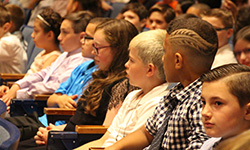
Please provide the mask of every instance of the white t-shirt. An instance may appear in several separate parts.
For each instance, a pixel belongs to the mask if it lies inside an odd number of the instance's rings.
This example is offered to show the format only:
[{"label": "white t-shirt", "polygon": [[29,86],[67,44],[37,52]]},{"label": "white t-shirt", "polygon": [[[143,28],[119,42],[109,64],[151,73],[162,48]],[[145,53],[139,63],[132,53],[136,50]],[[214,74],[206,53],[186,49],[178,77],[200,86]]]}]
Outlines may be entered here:
[{"label": "white t-shirt", "polygon": [[117,141],[121,139],[127,135],[138,129],[144,125],[148,117],[150,117],[155,109],[161,98],[169,92],[169,87],[170,87],[168,83],[165,83],[161,85],[154,88],[148,93],[138,100],[137,98],[139,94],[140,96],[141,90],[135,90],[128,94],[123,103],[116,116],[112,122],[111,126],[108,129],[109,134],[109,138],[107,139],[103,145],[105,147],[112,145]]}]

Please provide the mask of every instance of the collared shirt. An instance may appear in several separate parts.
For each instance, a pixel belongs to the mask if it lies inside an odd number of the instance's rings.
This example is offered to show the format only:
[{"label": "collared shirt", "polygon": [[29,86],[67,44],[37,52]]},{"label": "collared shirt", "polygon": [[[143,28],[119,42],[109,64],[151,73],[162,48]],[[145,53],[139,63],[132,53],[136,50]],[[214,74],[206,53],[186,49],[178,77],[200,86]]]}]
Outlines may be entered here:
[{"label": "collared shirt", "polygon": [[201,148],[199,149],[202,150],[213,150],[214,146],[216,146],[221,139],[222,138],[217,138],[213,137],[205,141]]},{"label": "collared shirt", "polygon": [[96,67],[93,60],[91,60],[83,63],[77,67],[72,71],[71,75],[65,82],[61,83],[60,87],[55,91],[55,93],[68,94],[66,95],[71,96],[77,94],[78,96],[77,100],[78,99],[79,99],[82,94],[83,90],[83,89],[88,83],[92,78],[91,74],[96,70]]},{"label": "collared shirt", "polygon": [[[20,87],[22,89],[17,91],[17,98],[31,98],[33,94],[54,93],[54,91],[58,89],[61,83],[67,80],[69,77],[71,73],[77,66],[85,61],[91,60],[88,58],[83,58],[81,52],[81,48],[80,48],[68,53],[65,59],[62,60],[62,64],[61,62],[56,61],[46,68],[36,73],[31,74],[22,79],[16,82]],[[57,68],[51,73],[51,72],[51,69],[55,68],[55,67],[53,67],[58,65],[55,63],[60,63],[60,66],[56,67]],[[52,74],[50,75],[48,79],[44,83],[45,78],[48,73]],[[57,58],[57,59],[61,59],[62,55],[64,57],[65,51],[64,53]]]},{"label": "collared shirt", "polygon": [[227,64],[233,63],[237,63],[237,61],[234,54],[232,49],[230,45],[228,44],[224,45],[223,47],[219,48],[215,56],[211,69]]},{"label": "collared shirt", "polygon": [[165,133],[161,147],[163,149],[174,149],[179,150],[184,149],[188,149],[192,150],[199,149],[204,141],[208,138],[206,134],[202,124],[201,117],[202,104],[200,100],[202,82],[198,79],[192,83],[184,88],[180,83],[172,89],[168,95],[164,97],[156,108],[153,115],[147,120],[146,124],[146,128],[149,133],[154,136],[156,135],[157,131],[161,126],[164,121],[166,112],[168,108],[169,99],[166,98],[170,95],[172,97],[176,97],[179,102],[173,111],[169,119],[168,125]]},{"label": "collared shirt", "polygon": [[26,68],[27,59],[27,55],[21,44],[19,39],[14,35],[12,35],[8,32],[4,34],[5,35],[1,38],[0,39],[0,73],[24,73]]}]

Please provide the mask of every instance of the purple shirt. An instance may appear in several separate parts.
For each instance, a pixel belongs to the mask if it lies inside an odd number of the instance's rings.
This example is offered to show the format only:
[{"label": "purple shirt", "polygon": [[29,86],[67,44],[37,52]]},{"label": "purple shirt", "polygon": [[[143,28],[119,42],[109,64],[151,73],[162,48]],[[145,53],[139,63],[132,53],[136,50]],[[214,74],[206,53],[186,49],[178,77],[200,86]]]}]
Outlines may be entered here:
[{"label": "purple shirt", "polygon": [[[18,82],[15,83],[19,85],[21,89],[17,91],[17,98],[22,99],[28,98],[32,98],[32,95],[37,94],[52,93],[59,88],[60,84],[68,79],[71,74],[72,71],[79,65],[85,61],[87,61],[91,59],[82,57],[81,48],[80,48],[68,53],[66,52],[65,52],[58,57],[56,61],[46,68],[36,73],[31,74],[22,79],[17,81]],[[46,77],[47,74],[50,74],[49,78]]]}]

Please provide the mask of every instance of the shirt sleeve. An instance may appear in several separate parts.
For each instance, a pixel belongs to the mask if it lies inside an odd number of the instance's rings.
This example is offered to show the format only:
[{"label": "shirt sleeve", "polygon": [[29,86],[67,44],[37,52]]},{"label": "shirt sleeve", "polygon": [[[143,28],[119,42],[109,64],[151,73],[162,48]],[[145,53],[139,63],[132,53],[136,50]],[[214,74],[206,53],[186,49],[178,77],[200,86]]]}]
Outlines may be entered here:
[{"label": "shirt sleeve", "polygon": [[188,138],[189,143],[190,143],[188,148],[187,149],[189,150],[200,149],[200,148],[204,142],[205,141],[209,138],[208,137],[205,132],[205,130],[202,123],[201,115],[202,105],[200,100],[198,99],[195,101],[198,103],[194,103],[190,108],[190,110],[188,114],[189,122],[190,122],[191,132],[192,132]]},{"label": "shirt sleeve", "polygon": [[[16,83],[20,85],[21,89],[27,87],[27,89],[26,93],[30,96],[34,95],[35,94],[52,93],[59,88],[60,84],[68,79],[71,74],[71,72],[75,69],[77,65],[81,64],[84,60],[82,56],[80,55],[75,55],[77,56],[67,58],[61,66],[52,74],[47,82],[45,82],[43,81],[47,73],[50,71],[51,67],[51,66],[48,67],[40,71],[40,72],[29,75],[22,80],[17,82]],[[23,98],[27,98],[26,97],[22,97],[22,93],[18,93],[17,97]]]},{"label": "shirt sleeve", "polygon": [[50,69],[50,66],[36,73],[34,73],[24,77],[23,79],[17,81],[17,82],[15,83],[19,85],[21,89],[26,88],[33,84],[33,83],[42,82],[45,76],[46,76],[46,71],[47,73]]},{"label": "shirt sleeve", "polygon": [[146,123],[145,126],[147,131],[153,136],[155,136],[155,133],[156,135],[158,128],[156,127],[160,126],[157,124],[162,124],[163,122],[164,117],[160,114],[165,114],[161,112],[165,110],[162,109],[165,108],[164,100],[163,97],[160,101],[160,102],[156,107],[152,116],[148,118]]}]

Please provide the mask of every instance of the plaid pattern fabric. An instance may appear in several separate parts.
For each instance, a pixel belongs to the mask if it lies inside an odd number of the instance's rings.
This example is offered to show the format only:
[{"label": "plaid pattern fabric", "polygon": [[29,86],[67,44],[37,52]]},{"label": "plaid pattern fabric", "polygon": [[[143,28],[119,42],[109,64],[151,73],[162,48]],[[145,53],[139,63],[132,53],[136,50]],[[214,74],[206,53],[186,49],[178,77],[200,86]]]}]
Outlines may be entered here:
[{"label": "plaid pattern fabric", "polygon": [[168,96],[175,97],[180,101],[176,107],[173,111],[169,119],[168,125],[162,142],[161,149],[166,149],[170,150],[171,149],[180,150],[189,149],[191,150],[200,149],[204,141],[208,139],[205,133],[205,131],[202,125],[201,118],[201,114],[202,104],[200,100],[202,82],[198,79],[192,83],[188,86],[184,88],[180,83],[172,89],[169,93],[169,95],[166,95],[160,103],[156,108],[154,114],[147,120],[146,124],[146,128],[151,135],[155,136],[158,130],[161,126],[164,121],[166,112],[167,112],[168,106],[169,101]]}]

